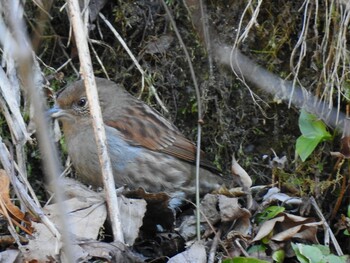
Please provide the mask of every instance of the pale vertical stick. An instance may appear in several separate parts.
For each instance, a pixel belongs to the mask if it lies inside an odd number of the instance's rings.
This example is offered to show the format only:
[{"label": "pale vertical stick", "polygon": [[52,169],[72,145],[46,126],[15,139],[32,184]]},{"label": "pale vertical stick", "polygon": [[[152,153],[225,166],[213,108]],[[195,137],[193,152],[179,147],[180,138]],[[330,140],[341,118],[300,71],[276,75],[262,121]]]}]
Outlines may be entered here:
[{"label": "pale vertical stick", "polygon": [[7,15],[9,28],[11,31],[11,38],[9,35],[0,37],[6,37],[5,41],[11,44],[10,53],[18,63],[18,74],[22,82],[23,87],[27,89],[30,102],[34,109],[34,120],[36,128],[36,135],[38,140],[45,171],[48,176],[53,183],[53,187],[58,205],[57,208],[59,212],[59,224],[62,235],[63,248],[66,257],[69,262],[75,262],[76,258],[75,254],[72,248],[72,238],[70,234],[70,228],[65,207],[62,205],[64,198],[61,191],[62,187],[58,178],[60,170],[58,154],[53,142],[48,132],[48,126],[44,112],[44,105],[41,90],[36,87],[37,83],[35,82],[36,74],[32,56],[32,48],[26,32],[26,27],[23,20],[23,8],[19,0],[15,1],[2,1],[0,8],[4,9]]},{"label": "pale vertical stick", "polygon": [[71,21],[77,46],[81,69],[83,77],[90,109],[99,158],[102,172],[104,186],[106,194],[107,206],[109,211],[113,234],[115,241],[124,242],[123,234],[122,234],[120,217],[115,188],[115,184],[112,172],[111,162],[107,150],[106,137],[96,86],[89,49],[88,46],[86,29],[83,24],[82,18],[80,12],[80,8],[77,0],[67,0]]}]

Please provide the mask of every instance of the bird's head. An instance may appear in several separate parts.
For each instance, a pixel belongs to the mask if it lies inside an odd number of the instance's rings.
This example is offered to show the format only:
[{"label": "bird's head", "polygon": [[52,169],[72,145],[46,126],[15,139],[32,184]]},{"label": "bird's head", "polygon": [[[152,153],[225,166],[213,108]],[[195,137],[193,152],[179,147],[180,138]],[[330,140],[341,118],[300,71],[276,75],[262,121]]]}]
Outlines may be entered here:
[{"label": "bird's head", "polygon": [[83,83],[83,81],[77,81],[60,91],[56,95],[56,102],[54,107],[49,110],[49,113],[51,117],[61,120],[63,123],[68,122],[75,122],[83,118],[84,119],[89,117],[89,108],[88,101]]}]

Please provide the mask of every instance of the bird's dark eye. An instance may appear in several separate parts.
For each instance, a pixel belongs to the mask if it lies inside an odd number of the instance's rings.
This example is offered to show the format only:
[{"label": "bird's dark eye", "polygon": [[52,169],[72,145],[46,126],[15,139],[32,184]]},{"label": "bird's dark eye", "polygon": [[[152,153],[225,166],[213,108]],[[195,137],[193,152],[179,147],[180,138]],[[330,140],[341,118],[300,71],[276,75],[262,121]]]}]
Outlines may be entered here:
[{"label": "bird's dark eye", "polygon": [[87,101],[87,99],[85,98],[80,98],[78,102],[77,101],[77,106],[82,107],[84,107],[86,105]]}]

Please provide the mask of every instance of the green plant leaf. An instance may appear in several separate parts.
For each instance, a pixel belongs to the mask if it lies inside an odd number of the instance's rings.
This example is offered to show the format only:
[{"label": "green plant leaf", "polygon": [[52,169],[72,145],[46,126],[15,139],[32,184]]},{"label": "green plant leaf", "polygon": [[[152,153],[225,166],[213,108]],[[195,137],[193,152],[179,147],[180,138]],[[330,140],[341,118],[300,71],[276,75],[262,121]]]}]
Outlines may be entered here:
[{"label": "green plant leaf", "polygon": [[310,155],[314,150],[320,142],[320,140],[316,138],[307,138],[302,135],[297,139],[296,144],[296,150],[302,161],[305,161]]},{"label": "green plant leaf", "polygon": [[285,258],[285,251],[281,249],[276,251],[275,251],[272,256],[273,260],[278,263],[283,263]]},{"label": "green plant leaf", "polygon": [[256,259],[257,258],[243,257],[234,257],[236,258],[226,259],[221,262],[226,263],[269,263],[268,261]]},{"label": "green plant leaf", "polygon": [[249,248],[248,247],[247,253],[249,254],[261,252],[265,252],[266,248],[266,246],[262,244],[258,245],[254,245]]},{"label": "green plant leaf", "polygon": [[256,216],[257,222],[259,222],[260,223],[273,218],[277,215],[285,210],[285,208],[281,206],[270,206],[266,208],[260,213]]},{"label": "green plant leaf", "polygon": [[331,254],[333,255],[329,255],[325,257],[325,261],[323,262],[329,263],[327,262],[334,263],[345,263],[349,261],[347,261],[348,257],[349,256],[338,256]]},{"label": "green plant leaf", "polygon": [[300,114],[299,121],[299,127],[302,134],[297,140],[296,145],[296,150],[302,160],[305,161],[315,149],[319,143],[326,140],[330,140],[332,138],[331,134],[327,131],[326,126],[322,121],[317,119],[314,115],[308,113],[302,110]]},{"label": "green plant leaf", "polygon": [[319,138],[330,139],[331,137],[330,133],[328,132],[325,124],[315,116],[306,112],[306,111],[302,110],[299,119],[299,127],[301,132],[305,137],[312,138],[317,137]]},{"label": "green plant leaf", "polygon": [[346,256],[337,256],[333,254],[330,254],[330,251],[328,247],[320,245],[312,245],[296,244],[292,243],[292,247],[300,263],[326,263],[330,262],[339,263],[346,263],[346,261],[348,257]]},{"label": "green plant leaf", "polygon": [[[292,242],[292,247],[296,255],[299,262],[304,263],[320,263],[320,261],[313,261],[310,259],[310,255],[311,257],[314,255],[307,254],[307,256],[306,257],[304,247],[305,249],[306,245],[300,244],[293,244]],[[317,248],[316,247],[314,251],[309,251],[309,253],[317,253],[321,256],[322,256],[321,251]],[[320,258],[319,260],[321,260]]]}]

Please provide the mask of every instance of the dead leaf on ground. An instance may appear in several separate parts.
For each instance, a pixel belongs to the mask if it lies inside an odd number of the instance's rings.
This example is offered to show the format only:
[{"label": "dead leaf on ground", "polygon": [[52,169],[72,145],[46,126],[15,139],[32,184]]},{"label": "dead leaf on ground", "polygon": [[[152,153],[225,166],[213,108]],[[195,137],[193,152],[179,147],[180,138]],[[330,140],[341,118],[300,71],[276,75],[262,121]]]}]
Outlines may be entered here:
[{"label": "dead leaf on ground", "polygon": [[89,252],[89,258],[96,258],[103,259],[109,262],[127,263],[134,262],[132,263],[144,262],[144,259],[135,256],[135,253],[132,252],[128,246],[120,242],[105,243],[92,240],[90,241],[85,241],[80,243],[80,245],[84,250]]},{"label": "dead leaf on ground", "polygon": [[[250,219],[252,214],[246,209],[241,207],[236,197],[228,197],[224,195],[210,194],[206,194],[202,200],[200,205],[201,215],[202,213],[201,220],[202,226],[209,234],[213,233],[211,226],[217,225],[216,224],[221,221],[224,222],[235,222],[233,229],[234,231],[238,232],[242,235],[247,235],[251,227]],[[178,230],[180,234],[185,240],[189,240],[193,238],[196,234],[196,219],[195,215],[185,217]]]},{"label": "dead leaf on ground", "polygon": [[[102,227],[107,217],[107,211],[105,205],[105,201],[99,196],[91,196],[89,197],[77,197],[64,201],[64,206],[66,207],[69,217],[69,221],[71,228],[72,233],[78,237],[84,238],[88,238],[96,239],[98,236],[100,228]],[[44,207],[44,211],[51,220],[56,223],[59,222],[59,216],[57,212],[57,204],[52,204]]]},{"label": "dead leaf on ground", "polygon": [[168,263],[174,263],[193,262],[199,263],[203,262],[203,263],[207,262],[207,259],[205,247],[202,243],[198,242],[197,242],[183,252],[178,254],[175,256],[169,259]]},{"label": "dead leaf on ground", "polygon": [[219,202],[219,207],[221,220],[224,222],[233,221],[239,218],[240,218],[244,217],[249,219],[251,216],[250,212],[246,209],[241,207],[241,206],[238,202],[239,198],[233,198],[227,197],[223,195],[220,195],[218,200]]},{"label": "dead leaf on ground", "polygon": [[290,214],[285,213],[281,213],[276,217],[266,221],[261,225],[259,230],[253,241],[258,241],[269,235],[273,230],[273,236],[269,239],[276,241],[285,241],[289,240],[293,238],[297,238],[307,240],[316,243],[317,241],[316,235],[317,231],[317,226],[321,223],[316,223],[315,218],[307,218]]},{"label": "dead leaf on ground", "polygon": [[171,199],[168,194],[163,192],[157,193],[150,193],[146,192],[143,188],[139,188],[135,190],[128,190],[123,192],[123,196],[124,195],[132,200],[139,200],[146,204],[147,204],[147,209],[142,211],[144,212],[144,216],[141,217],[142,221],[142,232],[147,235],[154,235],[160,231],[171,231],[173,228],[175,219],[175,215],[174,210],[169,207],[169,203]]},{"label": "dead leaf on ground", "polygon": [[[69,216],[68,218],[70,225],[70,231],[78,241],[74,246],[74,250],[80,259],[86,259],[92,256],[93,251],[86,250],[89,246],[80,246],[79,240],[92,240],[96,241],[105,222],[107,217],[107,213],[104,196],[100,193],[97,193],[89,189],[78,182],[67,179],[65,186],[65,192],[69,193],[70,199],[64,201],[63,205],[66,207]],[[125,240],[128,244],[132,245],[137,237],[141,226],[143,217],[146,210],[146,202],[142,200],[129,199],[125,197],[119,197],[118,202]],[[50,257],[56,257],[62,245],[43,224],[35,224],[37,231],[34,235],[34,239],[30,240],[29,244],[25,246],[21,250],[26,260],[34,259],[43,261]],[[58,213],[57,204],[45,206],[44,210],[52,222],[58,224],[59,217]]]},{"label": "dead leaf on ground", "polygon": [[12,223],[23,231],[30,235],[32,234],[33,230],[31,226],[31,222],[27,219],[24,213],[16,206],[11,202],[10,195],[10,182],[8,177],[6,171],[1,169],[0,172],[0,213],[4,215],[5,216],[7,220],[11,220]]},{"label": "dead leaf on ground", "polygon": [[[220,214],[217,208],[218,206],[218,196],[220,195],[214,194],[206,194],[203,198],[200,204],[201,218],[201,223],[203,223],[203,227],[205,230],[210,229],[210,225],[214,225],[220,221]],[[186,241],[192,239],[196,234],[196,217],[194,214],[189,216],[184,217],[182,222],[178,230],[179,233]]]},{"label": "dead leaf on ground", "polygon": [[279,188],[275,187],[274,187],[270,189],[269,189],[267,193],[264,195],[263,200],[262,206],[267,206],[272,203],[275,202],[280,202],[284,204],[299,206],[302,205],[303,201],[301,198],[297,197],[292,197],[284,193],[281,193]]},{"label": "dead leaf on ground", "polygon": [[[78,236],[88,239],[96,239],[100,229],[103,225],[106,219],[107,212],[105,204],[104,192],[97,193],[84,185],[74,180],[65,177],[64,183],[65,187],[65,195],[78,202],[70,209],[72,215],[76,220],[78,229],[73,232]],[[146,211],[146,201],[141,199],[128,198],[122,195],[118,197],[119,212],[120,210],[121,221],[123,228],[122,230],[126,244],[133,245],[135,240],[139,234],[139,230],[143,223],[144,216]],[[89,230],[84,225],[88,226]]]},{"label": "dead leaf on ground", "polygon": [[[36,231],[33,235],[34,239],[30,240],[28,244],[19,248],[25,261],[35,260],[39,262],[46,262],[48,258],[56,258],[61,250],[62,244],[49,230],[44,224],[40,223],[33,223],[34,227],[35,227]],[[74,244],[74,250],[76,255],[80,258],[86,258],[88,254],[76,244]],[[53,222],[57,224],[59,222]]]},{"label": "dead leaf on ground", "polygon": [[129,245],[133,245],[135,241],[139,234],[139,230],[143,223],[143,219],[146,212],[146,201],[141,199],[130,199],[123,196],[120,196],[118,199],[120,213],[121,215],[122,228],[124,236],[125,243]]},{"label": "dead leaf on ground", "polygon": [[240,185],[241,186],[245,189],[249,189],[252,185],[252,180],[248,174],[239,164],[235,158],[235,157],[233,154],[232,156],[231,173]]},{"label": "dead leaf on ground", "polygon": [[208,194],[204,196],[205,197],[201,200],[200,207],[200,208],[205,217],[204,219],[202,216],[202,222],[207,222],[211,224],[215,224],[220,221],[220,214],[217,208],[218,200],[218,195],[210,194]]}]

